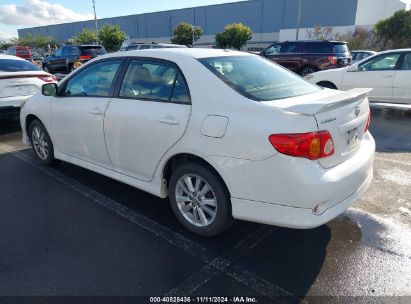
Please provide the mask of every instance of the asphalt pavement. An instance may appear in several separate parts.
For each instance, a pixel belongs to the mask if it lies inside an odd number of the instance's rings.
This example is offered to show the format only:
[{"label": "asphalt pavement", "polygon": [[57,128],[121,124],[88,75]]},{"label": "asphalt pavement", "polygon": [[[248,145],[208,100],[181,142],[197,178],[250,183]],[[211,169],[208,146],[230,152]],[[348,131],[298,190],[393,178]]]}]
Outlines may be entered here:
[{"label": "asphalt pavement", "polygon": [[190,296],[195,303],[197,296],[244,296],[257,297],[259,303],[292,302],[344,303],[411,303],[411,112],[405,111],[375,109],[370,129],[377,141],[374,182],[364,197],[344,214],[327,224],[313,230],[294,230],[238,221],[228,231],[214,238],[202,238],[187,232],[176,220],[167,201],[81,168],[65,163],[50,168],[38,165],[31,150],[21,145],[18,121],[0,121],[0,296]]}]

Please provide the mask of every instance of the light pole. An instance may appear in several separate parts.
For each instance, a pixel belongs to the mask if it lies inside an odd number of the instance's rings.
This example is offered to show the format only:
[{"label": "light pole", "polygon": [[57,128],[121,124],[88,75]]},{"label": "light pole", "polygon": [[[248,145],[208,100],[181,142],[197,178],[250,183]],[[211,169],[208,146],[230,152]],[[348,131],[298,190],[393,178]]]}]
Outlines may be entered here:
[{"label": "light pole", "polygon": [[95,5],[95,0],[92,0],[93,4],[94,15],[95,25],[97,37],[97,44],[99,44],[99,33],[97,19]]},{"label": "light pole", "polygon": [[195,35],[195,27],[197,26],[193,25],[192,28],[192,47],[194,47]]},{"label": "light pole", "polygon": [[302,5],[302,0],[298,0],[297,17],[297,23],[296,36],[296,40],[299,40],[299,35],[301,19]]}]

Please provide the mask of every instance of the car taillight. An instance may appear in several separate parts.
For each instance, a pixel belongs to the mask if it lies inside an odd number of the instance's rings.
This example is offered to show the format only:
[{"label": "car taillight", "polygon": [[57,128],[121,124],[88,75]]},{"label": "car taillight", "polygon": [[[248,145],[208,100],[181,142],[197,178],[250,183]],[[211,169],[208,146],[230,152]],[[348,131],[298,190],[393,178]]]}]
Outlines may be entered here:
[{"label": "car taillight", "polygon": [[365,130],[365,134],[368,130],[370,125],[371,117],[371,112],[370,110],[368,117]]},{"label": "car taillight", "polygon": [[43,81],[48,83],[57,81],[57,78],[53,75],[46,75],[42,76],[36,76]]},{"label": "car taillight", "polygon": [[81,60],[87,60],[91,59],[91,55],[82,55],[78,58]]},{"label": "car taillight", "polygon": [[312,160],[328,157],[334,154],[334,145],[332,137],[328,131],[320,131],[318,132],[292,134],[274,134],[269,137],[269,141],[278,152],[286,155],[305,158]]},{"label": "car taillight", "polygon": [[336,65],[337,63],[337,57],[333,56],[328,56],[328,58],[329,62],[333,65]]}]

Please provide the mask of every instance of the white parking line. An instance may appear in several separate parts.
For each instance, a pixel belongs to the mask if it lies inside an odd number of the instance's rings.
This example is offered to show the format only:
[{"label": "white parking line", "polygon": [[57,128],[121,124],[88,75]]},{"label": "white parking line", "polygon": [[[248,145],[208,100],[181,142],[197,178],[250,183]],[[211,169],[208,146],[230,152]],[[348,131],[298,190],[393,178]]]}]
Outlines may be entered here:
[{"label": "white parking line", "polygon": [[[230,266],[231,262],[223,257],[218,257],[207,249],[185,237],[156,222],[97,192],[65,175],[53,168],[44,166],[37,162],[35,158],[18,151],[10,153],[21,160],[38,169],[49,176],[89,198],[100,205],[105,207],[142,228],[154,234],[160,238],[184,251],[185,252],[198,258],[207,264],[199,273],[194,274],[195,280],[185,289],[178,289],[180,285],[171,290],[185,292],[197,289],[211,279],[215,270],[225,273],[239,282],[249,287],[262,295],[274,299],[278,299],[275,297],[289,297],[300,303],[299,299],[281,288],[238,266]],[[264,228],[260,234],[259,229],[257,234],[252,233],[248,238],[236,245],[235,249],[241,252],[237,257],[246,253],[269,234]]]}]

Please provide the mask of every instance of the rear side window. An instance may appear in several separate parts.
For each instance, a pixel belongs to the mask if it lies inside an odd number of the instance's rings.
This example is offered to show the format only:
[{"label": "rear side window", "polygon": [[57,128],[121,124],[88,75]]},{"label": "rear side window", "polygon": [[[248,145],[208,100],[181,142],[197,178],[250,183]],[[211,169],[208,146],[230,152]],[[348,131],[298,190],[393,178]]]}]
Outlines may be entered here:
[{"label": "rear side window", "polygon": [[408,54],[405,54],[403,62],[401,69],[402,70],[411,70],[411,53],[406,53]]},{"label": "rear side window", "polygon": [[333,49],[331,44],[325,43],[313,43],[309,42],[308,44],[307,42],[307,52],[309,53],[322,54],[326,54],[333,53]]},{"label": "rear side window", "polygon": [[177,68],[171,64],[161,62],[137,60],[132,60],[127,71],[122,84],[119,95],[120,97],[159,101],[169,101],[185,103],[189,101],[189,94],[184,80]]},{"label": "rear side window", "polygon": [[151,47],[151,45],[141,45],[140,48],[140,50],[146,49],[150,49]]},{"label": "rear side window", "polygon": [[82,55],[97,57],[95,56],[106,54],[107,52],[104,47],[87,46],[83,47],[85,46],[81,47],[80,46],[81,52]]},{"label": "rear side window", "polygon": [[334,52],[337,53],[344,53],[349,52],[348,46],[345,44],[334,44]]},{"label": "rear side window", "polygon": [[275,55],[280,53],[281,48],[281,44],[275,44],[271,46],[266,49],[265,52],[266,55]]},{"label": "rear side window", "polygon": [[121,64],[120,60],[116,61],[106,61],[94,64],[89,67],[82,70],[71,79],[67,83],[64,93],[65,96],[87,96],[108,97],[110,93],[113,84],[113,80]]},{"label": "rear side window", "polygon": [[35,65],[27,61],[23,60],[0,59],[0,72],[10,72],[31,71],[39,71],[40,69]]},{"label": "rear side window", "polygon": [[286,43],[281,46],[281,54],[287,54],[298,53],[302,53],[302,48],[300,43]]},{"label": "rear side window", "polygon": [[248,98],[257,101],[263,101],[290,98],[319,91],[320,89],[293,73],[275,64],[268,60],[255,56],[229,56],[225,57],[217,57],[200,59],[199,61],[212,72],[233,89]]}]

